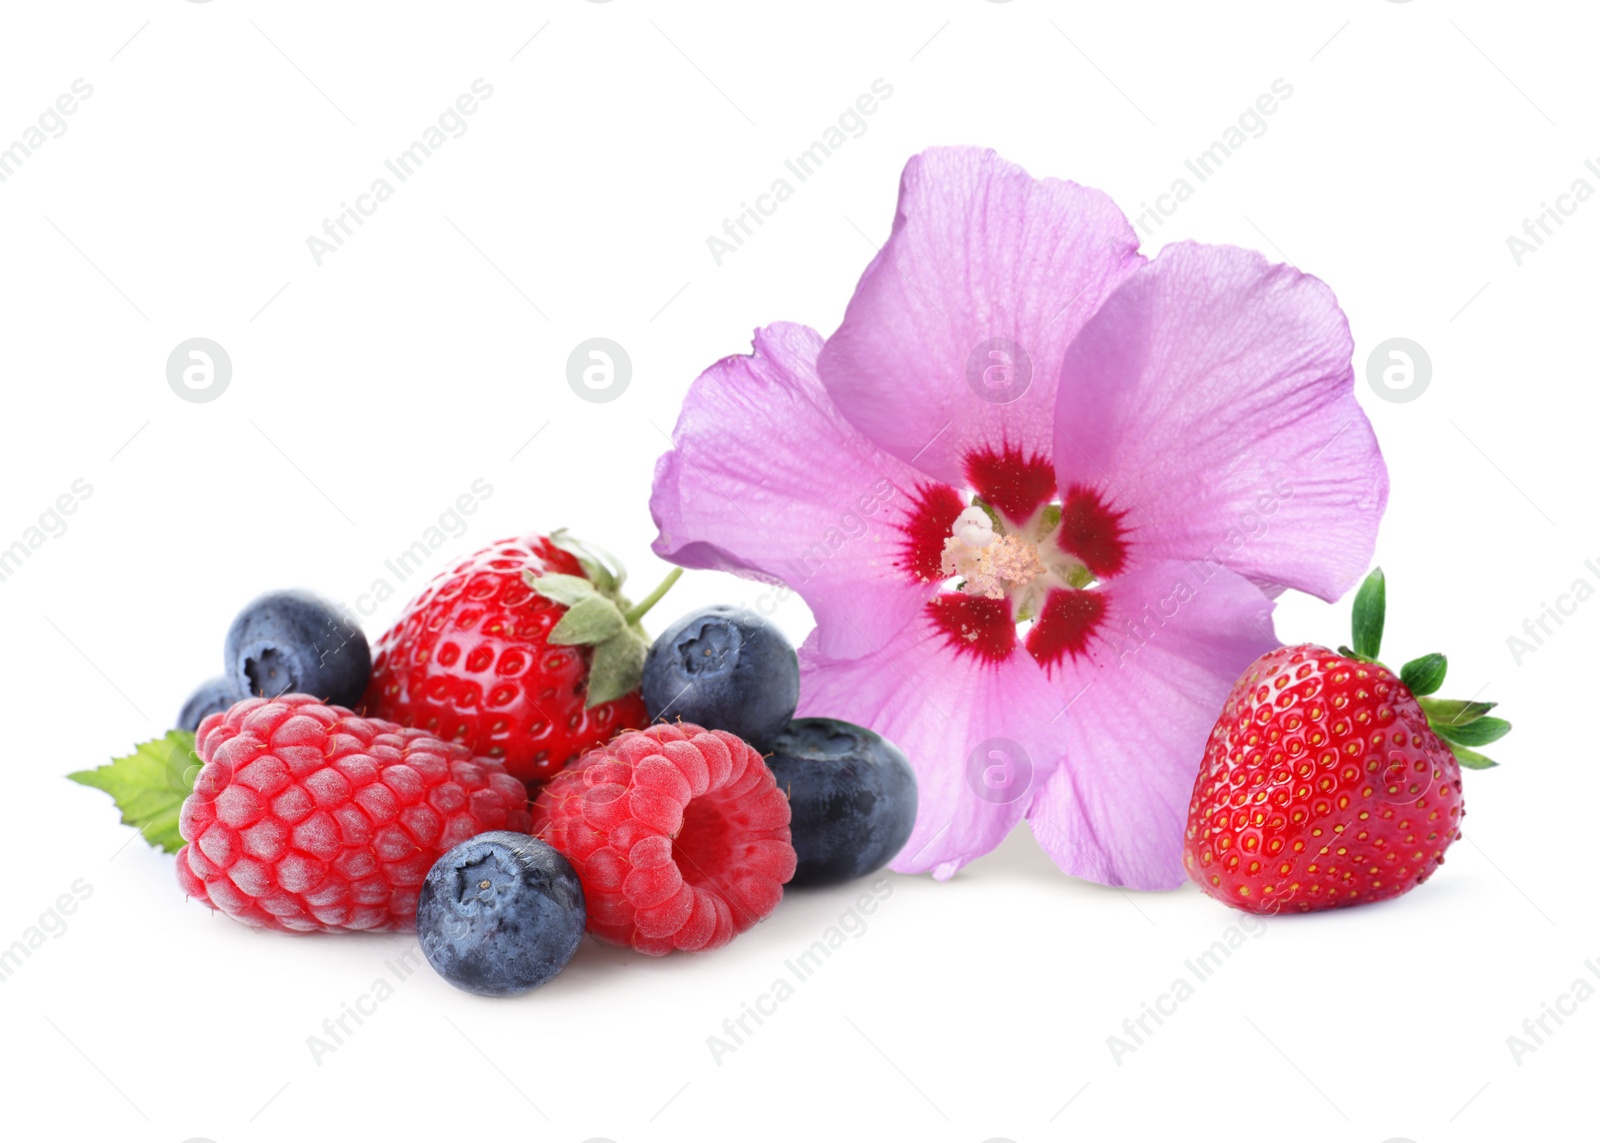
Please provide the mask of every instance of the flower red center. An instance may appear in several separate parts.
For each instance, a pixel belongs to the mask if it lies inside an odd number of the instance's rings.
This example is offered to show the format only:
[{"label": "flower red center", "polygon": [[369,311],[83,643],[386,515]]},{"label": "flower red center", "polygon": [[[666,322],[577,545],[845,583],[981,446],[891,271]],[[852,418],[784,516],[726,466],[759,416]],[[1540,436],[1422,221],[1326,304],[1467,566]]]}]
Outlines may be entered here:
[{"label": "flower red center", "polygon": [[1010,654],[1016,642],[1016,629],[1009,600],[995,600],[953,592],[942,592],[928,604],[937,626],[957,649],[989,661],[999,661]]},{"label": "flower red center", "polygon": [[1026,648],[1046,670],[1058,666],[1067,655],[1075,658],[1086,651],[1091,638],[1106,616],[1105,593],[1079,590],[1058,590],[1051,592],[1037,620],[1027,634],[1025,642]]},{"label": "flower red center", "polygon": [[900,570],[916,582],[947,584],[927,605],[936,627],[956,650],[991,663],[1003,660],[1020,644],[1048,671],[1087,652],[1108,614],[1105,593],[1091,589],[1094,582],[1123,572],[1129,559],[1123,510],[1112,508],[1097,490],[1075,483],[1056,504],[1051,501],[1057,485],[1050,460],[1007,445],[972,452],[962,467],[976,495],[970,499],[951,486],[929,482],[916,489],[901,520]]},{"label": "flower red center", "polygon": [[913,493],[913,500],[902,522],[903,537],[899,566],[916,581],[922,583],[936,582],[944,578],[940,573],[941,554],[954,522],[966,506],[956,489],[945,485],[929,483],[921,486]]},{"label": "flower red center", "polygon": [[1056,479],[1053,464],[1043,456],[1027,456],[1019,449],[1005,444],[998,453],[989,448],[969,454],[963,467],[969,483],[979,498],[996,509],[1010,523],[1021,526],[1052,498],[1056,490]]},{"label": "flower red center", "polygon": [[1109,578],[1123,571],[1128,557],[1122,520],[1126,513],[1111,509],[1096,492],[1081,485],[1074,485],[1067,489],[1063,500],[1061,524],[1056,541],[1063,549],[1079,557],[1096,577]]}]

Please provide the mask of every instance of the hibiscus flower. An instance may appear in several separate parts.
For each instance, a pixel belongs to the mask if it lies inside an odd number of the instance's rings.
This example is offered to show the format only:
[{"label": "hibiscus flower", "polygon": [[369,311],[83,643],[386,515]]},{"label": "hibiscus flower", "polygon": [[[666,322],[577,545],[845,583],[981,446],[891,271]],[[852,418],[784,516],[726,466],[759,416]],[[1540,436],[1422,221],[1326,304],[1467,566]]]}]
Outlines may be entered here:
[{"label": "hibiscus flower", "polygon": [[801,711],[869,725],[905,749],[920,781],[917,827],[891,868],[946,877],[999,843],[1022,818],[1063,871],[1101,883],[1151,889],[1180,885],[1182,828],[1205,741],[1233,681],[1256,656],[1273,646],[1272,601],[1285,587],[1336,600],[1368,566],[1387,492],[1387,475],[1372,430],[1354,398],[1349,327],[1329,288],[1316,279],[1243,249],[1178,243],[1145,260],[1129,223],[1105,194],[1064,181],[1036,179],[989,151],[938,148],[907,163],[890,238],[868,266],[833,337],[785,323],[757,331],[753,355],[724,358],[691,385],[668,452],[658,462],[651,504],[662,558],[791,586],[811,607],[817,626],[801,648]]}]

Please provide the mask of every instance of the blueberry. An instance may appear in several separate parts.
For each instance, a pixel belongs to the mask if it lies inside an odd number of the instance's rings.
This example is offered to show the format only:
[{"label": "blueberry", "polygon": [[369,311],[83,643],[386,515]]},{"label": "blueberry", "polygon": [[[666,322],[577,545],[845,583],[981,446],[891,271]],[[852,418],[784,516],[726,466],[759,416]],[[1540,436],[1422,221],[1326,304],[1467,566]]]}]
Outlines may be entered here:
[{"label": "blueberry", "polygon": [[205,717],[213,713],[225,711],[245,696],[231,677],[220,676],[203,682],[186,700],[178,716],[177,728],[194,732]]},{"label": "blueberry", "polygon": [[371,673],[370,649],[364,633],[332,604],[308,591],[291,590],[266,593],[254,600],[235,617],[225,641],[225,665],[242,694],[275,697],[287,693],[302,693],[348,708],[360,703]]},{"label": "blueberry", "polygon": [[547,843],[514,831],[489,831],[456,846],[435,861],[420,890],[416,922],[422,950],[434,969],[455,987],[484,996],[513,996],[534,989],[560,972],[575,954],[584,932],[586,915],[581,884],[568,861]]},{"label": "blueberry", "polygon": [[880,869],[897,855],[911,834],[918,803],[917,781],[903,752],[873,731],[844,721],[825,718],[800,718],[792,721],[770,740],[768,764],[790,801],[792,842],[799,861],[791,885],[830,885],[861,877]]},{"label": "blueberry", "polygon": [[651,721],[687,721],[707,728],[726,730],[753,744],[761,744],[792,718],[800,695],[797,653],[775,626],[748,609],[719,604],[690,613],[667,628],[650,647],[643,669],[642,693]]}]

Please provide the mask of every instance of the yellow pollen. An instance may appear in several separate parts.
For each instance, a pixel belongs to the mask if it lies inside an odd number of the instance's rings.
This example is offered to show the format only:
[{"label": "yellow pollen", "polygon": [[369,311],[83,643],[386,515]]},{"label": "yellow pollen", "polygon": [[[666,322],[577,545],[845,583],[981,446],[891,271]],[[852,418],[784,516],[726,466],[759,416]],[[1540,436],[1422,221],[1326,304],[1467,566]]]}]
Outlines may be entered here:
[{"label": "yellow pollen", "polygon": [[1025,586],[1046,571],[1034,546],[1015,535],[998,536],[984,547],[973,547],[955,535],[947,538],[941,557],[941,573],[947,576],[961,576],[965,581],[962,590],[967,594],[998,600],[1006,597],[1010,589]]}]

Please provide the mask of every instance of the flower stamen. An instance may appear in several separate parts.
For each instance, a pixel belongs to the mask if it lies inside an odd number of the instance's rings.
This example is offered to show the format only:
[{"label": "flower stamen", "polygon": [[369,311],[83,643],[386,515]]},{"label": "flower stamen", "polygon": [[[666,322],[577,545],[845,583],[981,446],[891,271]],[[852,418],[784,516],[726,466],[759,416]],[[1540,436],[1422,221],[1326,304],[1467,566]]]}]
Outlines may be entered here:
[{"label": "flower stamen", "polygon": [[1046,571],[1035,545],[1015,534],[1000,535],[994,531],[990,518],[980,507],[965,509],[955,522],[941,554],[941,572],[947,576],[959,576],[963,581],[960,590],[967,594],[996,600],[1005,598],[1024,590]]}]

